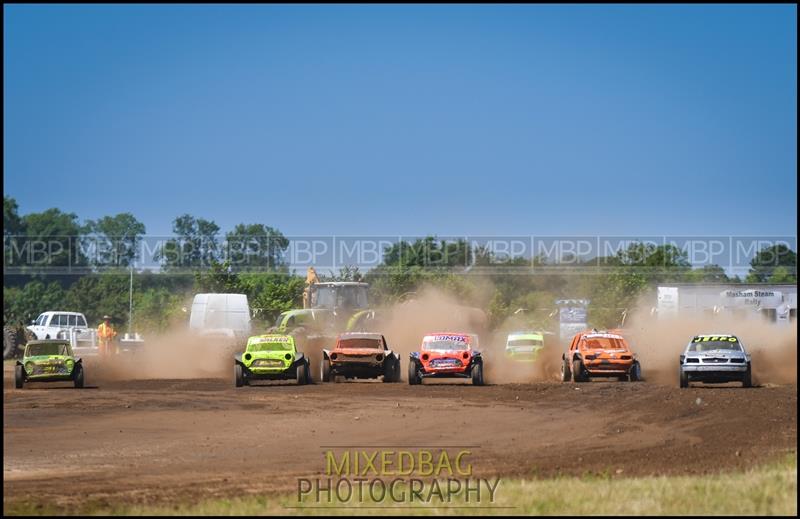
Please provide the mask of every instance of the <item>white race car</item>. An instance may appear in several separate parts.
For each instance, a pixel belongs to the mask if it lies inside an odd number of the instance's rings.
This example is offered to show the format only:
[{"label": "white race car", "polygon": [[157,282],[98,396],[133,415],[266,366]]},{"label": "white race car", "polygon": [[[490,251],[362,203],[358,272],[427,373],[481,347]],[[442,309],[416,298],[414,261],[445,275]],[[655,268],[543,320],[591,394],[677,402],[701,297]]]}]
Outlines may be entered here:
[{"label": "white race car", "polygon": [[723,383],[735,381],[741,381],[744,387],[752,387],[751,364],[751,358],[738,338],[734,335],[722,334],[696,335],[689,343],[680,357],[680,369],[679,373],[680,387],[684,388],[688,387],[690,382],[717,383]]}]

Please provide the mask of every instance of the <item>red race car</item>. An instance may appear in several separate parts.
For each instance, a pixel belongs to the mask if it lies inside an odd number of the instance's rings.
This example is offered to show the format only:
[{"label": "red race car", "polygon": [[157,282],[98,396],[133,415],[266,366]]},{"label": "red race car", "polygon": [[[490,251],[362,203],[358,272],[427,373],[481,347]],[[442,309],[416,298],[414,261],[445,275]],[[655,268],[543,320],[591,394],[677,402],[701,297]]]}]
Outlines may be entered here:
[{"label": "red race car", "polygon": [[421,384],[424,378],[471,378],[473,385],[483,385],[483,359],[478,349],[478,338],[476,334],[458,333],[435,333],[424,336],[420,351],[412,352],[410,357],[408,377],[410,385]]}]

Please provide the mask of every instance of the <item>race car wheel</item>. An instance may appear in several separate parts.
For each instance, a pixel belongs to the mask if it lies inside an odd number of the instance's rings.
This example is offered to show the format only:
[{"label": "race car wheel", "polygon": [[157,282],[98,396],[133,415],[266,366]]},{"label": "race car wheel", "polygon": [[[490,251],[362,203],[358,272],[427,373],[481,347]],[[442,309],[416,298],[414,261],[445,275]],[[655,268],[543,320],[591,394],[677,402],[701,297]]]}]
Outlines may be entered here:
[{"label": "race car wheel", "polygon": [[400,375],[400,370],[399,361],[395,359],[390,358],[387,362],[385,366],[383,378],[383,383],[393,383],[399,381]]},{"label": "race car wheel", "polygon": [[482,363],[479,362],[474,365],[471,372],[472,380],[472,385],[480,386],[484,385],[484,380],[483,376]]},{"label": "race car wheel", "polygon": [[244,384],[243,370],[241,365],[235,364],[234,368],[235,382],[235,387],[242,387]]},{"label": "race car wheel", "polygon": [[84,372],[81,364],[77,364],[74,369],[73,377],[74,383],[75,388],[84,388]]},{"label": "race car wheel", "polygon": [[305,363],[306,379],[306,384],[313,384],[313,382],[310,363],[307,359]]},{"label": "race car wheel", "polygon": [[571,377],[571,372],[569,362],[565,359],[563,359],[561,369],[561,381],[566,382],[570,381]]},{"label": "race car wheel", "polygon": [[409,362],[408,375],[408,379],[409,385],[416,385],[421,384],[422,380],[418,372],[415,360],[410,360]]},{"label": "race car wheel", "polygon": [[748,388],[752,387],[752,377],[751,368],[749,364],[742,380],[742,385],[743,387]]},{"label": "race car wheel", "polygon": [[400,382],[401,380],[401,361],[399,357],[395,359],[394,364],[394,370],[393,381],[396,382]]},{"label": "race car wheel", "polygon": [[637,382],[642,380],[641,375],[641,368],[639,362],[634,362],[631,368],[628,376],[628,380],[632,382]]},{"label": "race car wheel", "polygon": [[688,374],[685,372],[681,370],[679,376],[679,384],[680,388],[688,388],[689,384]]},{"label": "race car wheel", "polygon": [[305,385],[307,382],[307,367],[305,363],[302,363],[297,367],[296,374],[297,385]]},{"label": "race car wheel", "polygon": [[572,377],[574,382],[585,382],[588,377],[585,376],[585,372],[582,363],[580,359],[574,359],[572,365]]},{"label": "race car wheel", "polygon": [[18,389],[22,389],[24,384],[24,370],[23,366],[19,364],[15,366],[15,387]]},{"label": "race car wheel", "polygon": [[323,382],[331,382],[331,367],[330,360],[326,359],[322,359],[320,366],[320,377]]},{"label": "race car wheel", "polygon": [[16,328],[11,327],[4,327],[4,339],[3,356],[4,360],[13,358],[17,353],[19,341]]}]

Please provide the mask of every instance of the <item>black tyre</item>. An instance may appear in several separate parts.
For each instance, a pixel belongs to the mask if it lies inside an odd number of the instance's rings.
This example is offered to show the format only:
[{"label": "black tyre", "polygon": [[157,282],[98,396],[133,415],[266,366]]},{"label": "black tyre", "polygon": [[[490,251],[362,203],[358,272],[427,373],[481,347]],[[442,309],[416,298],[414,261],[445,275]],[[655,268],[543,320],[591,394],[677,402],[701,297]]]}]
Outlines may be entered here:
[{"label": "black tyre", "polygon": [[18,334],[16,329],[12,327],[4,327],[4,333],[3,356],[4,360],[12,358],[16,356],[19,342]]},{"label": "black tyre", "polygon": [[18,389],[22,389],[24,384],[24,369],[22,365],[17,364],[15,367],[15,387]]},{"label": "black tyre", "polygon": [[689,381],[688,374],[682,370],[680,370],[679,377],[679,384],[680,388],[688,388],[689,386]]},{"label": "black tyre", "polygon": [[235,387],[242,387],[244,384],[243,367],[239,364],[235,364],[234,370],[235,382]]},{"label": "black tyre", "polygon": [[314,382],[312,376],[312,372],[311,368],[310,363],[307,359],[305,363],[306,379],[306,384],[313,384]]},{"label": "black tyre", "polygon": [[572,365],[572,378],[574,382],[585,382],[588,378],[585,373],[582,363],[580,359],[574,359]]},{"label": "black tyre", "polygon": [[742,380],[742,386],[746,388],[749,388],[753,386],[752,381],[752,374],[750,365],[748,363],[748,366]]},{"label": "black tyre", "polygon": [[563,359],[561,367],[561,382],[569,382],[571,379],[571,372],[570,365],[567,359]]},{"label": "black tyre", "polygon": [[416,363],[413,359],[409,361],[408,374],[408,379],[409,385],[416,385],[421,384],[422,380],[419,374],[417,368]]},{"label": "black tyre", "polygon": [[395,359],[390,359],[385,365],[383,380],[384,383],[391,383],[398,382],[400,377],[400,371],[399,360]]},{"label": "black tyre", "polygon": [[642,380],[641,372],[641,368],[638,361],[633,363],[628,376],[628,380],[632,382],[637,382]]},{"label": "black tyre", "polygon": [[296,379],[298,385],[305,385],[307,382],[307,366],[304,362],[297,367],[296,372]]},{"label": "black tyre", "polygon": [[331,382],[331,367],[330,360],[322,358],[320,366],[320,377],[322,382]]},{"label": "black tyre", "polygon": [[482,363],[478,362],[473,366],[471,374],[472,382],[473,385],[480,386],[484,385],[484,380],[482,367]]},{"label": "black tyre", "polygon": [[73,375],[74,387],[77,388],[84,388],[84,372],[82,364],[77,364],[74,369]]}]

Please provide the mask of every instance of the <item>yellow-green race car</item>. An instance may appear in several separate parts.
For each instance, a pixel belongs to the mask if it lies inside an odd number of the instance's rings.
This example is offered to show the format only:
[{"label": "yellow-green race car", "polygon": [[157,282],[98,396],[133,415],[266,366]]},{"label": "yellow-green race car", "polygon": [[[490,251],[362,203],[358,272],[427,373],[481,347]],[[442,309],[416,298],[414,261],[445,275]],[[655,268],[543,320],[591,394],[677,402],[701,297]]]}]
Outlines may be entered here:
[{"label": "yellow-green race car", "polygon": [[28,342],[25,347],[23,359],[16,362],[15,369],[15,385],[16,389],[23,389],[25,382],[41,382],[72,381],[75,388],[82,388],[84,384],[84,376],[82,360],[75,358],[69,341],[63,340],[37,340]]},{"label": "yellow-green race car", "polygon": [[299,385],[312,383],[309,359],[302,353],[297,350],[294,337],[282,334],[267,334],[250,337],[244,352],[235,355],[234,375],[236,388],[247,385],[254,380],[296,380]]},{"label": "yellow-green race car", "polygon": [[507,358],[515,361],[530,362],[535,362],[544,346],[544,336],[541,332],[533,331],[511,332],[507,337],[505,351]]}]

